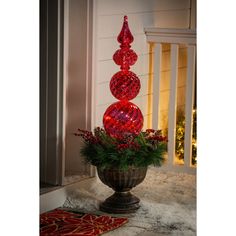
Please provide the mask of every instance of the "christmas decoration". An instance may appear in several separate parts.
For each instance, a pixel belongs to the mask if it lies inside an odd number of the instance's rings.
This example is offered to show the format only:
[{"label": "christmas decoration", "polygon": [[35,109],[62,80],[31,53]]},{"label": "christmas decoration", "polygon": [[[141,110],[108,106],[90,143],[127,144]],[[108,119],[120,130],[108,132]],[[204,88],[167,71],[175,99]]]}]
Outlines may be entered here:
[{"label": "christmas decoration", "polygon": [[85,158],[87,162],[101,169],[110,168],[117,168],[124,171],[129,169],[131,167],[147,167],[150,165],[161,166],[164,161],[164,155],[167,149],[167,138],[163,136],[161,130],[148,129],[145,131],[141,131],[143,126],[143,116],[139,108],[134,104],[130,100],[137,96],[140,89],[140,81],[138,77],[135,73],[130,71],[130,66],[136,62],[138,57],[134,51],[130,49],[130,45],[134,40],[129,28],[127,16],[124,16],[124,22],[120,33],[117,38],[118,42],[121,44],[119,49],[115,52],[113,58],[116,64],[120,66],[120,71],[114,74],[110,82],[110,89],[112,93],[119,101],[112,104],[107,108],[103,116],[103,120],[104,128],[96,127],[93,132],[80,129],[74,135],[82,137],[84,141],[84,145],[81,149],[81,153]]},{"label": "christmas decoration", "polygon": [[129,135],[125,136],[122,140],[115,138],[111,137],[103,128],[98,127],[94,129],[94,132],[78,129],[78,132],[74,135],[82,137],[84,141],[84,145],[81,149],[81,153],[85,158],[87,162],[95,166],[102,168],[111,168],[115,167],[121,170],[127,170],[129,166],[142,167],[146,167],[150,165],[161,166],[164,160],[164,154],[166,153],[167,145],[167,140],[166,136],[163,136],[161,130],[148,129],[144,132],[140,132],[137,136]]},{"label": "christmas decoration", "polygon": [[140,110],[137,106],[130,102],[126,101],[120,101],[113,104],[109,107],[107,109],[104,115],[104,127],[107,133],[109,134],[113,134],[113,136],[121,139],[122,138],[126,135],[128,134],[132,134],[137,135],[139,134],[141,129],[142,129],[142,122],[139,121],[143,119],[143,118],[142,114]]},{"label": "christmas decoration", "polygon": [[143,125],[143,117],[142,113],[138,107],[129,101],[138,95],[140,88],[140,81],[136,74],[130,70],[130,66],[136,62],[138,57],[134,51],[130,48],[130,44],[134,41],[128,25],[127,16],[125,16],[122,29],[116,40],[121,44],[120,47],[115,53],[113,57],[114,62],[120,66],[120,71],[114,74],[110,82],[110,89],[113,96],[119,100],[108,107],[103,116],[104,129],[99,127],[95,128],[93,132],[79,129],[75,136],[81,136],[84,141],[84,145],[81,150],[81,153],[89,163],[97,167],[98,176],[102,182],[113,189],[115,193],[100,204],[100,210],[111,213],[129,213],[134,212],[140,207],[138,198],[131,194],[130,190],[144,180],[147,171],[147,167],[152,164],[160,167],[164,161],[164,157],[167,147],[167,139],[162,134],[161,130],[148,129],[144,132],[141,132]]},{"label": "christmas decoration", "polygon": [[128,24],[128,19],[125,15],[122,29],[119,35],[118,34],[117,41],[121,44],[119,50],[117,50],[113,56],[113,59],[116,64],[120,66],[121,71],[117,72],[112,78],[110,82],[110,89],[112,94],[116,98],[121,101],[114,103],[108,107],[104,114],[103,119],[104,128],[109,135],[116,138],[121,139],[127,134],[138,135],[143,127],[143,116],[139,108],[135,105],[129,101],[137,96],[139,92],[140,88],[140,81],[136,74],[130,71],[129,70],[131,65],[135,64],[138,57],[136,53],[132,50],[130,45],[133,41],[133,37],[130,31]]}]

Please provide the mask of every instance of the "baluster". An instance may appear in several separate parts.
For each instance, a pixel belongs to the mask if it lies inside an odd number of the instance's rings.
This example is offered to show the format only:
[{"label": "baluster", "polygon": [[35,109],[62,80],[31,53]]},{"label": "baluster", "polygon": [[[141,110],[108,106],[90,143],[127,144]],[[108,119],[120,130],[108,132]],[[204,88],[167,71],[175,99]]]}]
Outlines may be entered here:
[{"label": "baluster", "polygon": [[193,109],[194,94],[195,74],[195,46],[193,45],[189,45],[187,51],[187,71],[186,90],[186,94],[185,115],[185,127],[184,148],[184,164],[187,168],[192,166],[191,156],[192,158],[192,135]]},{"label": "baluster", "polygon": [[178,56],[179,46],[176,44],[171,44],[171,68],[170,89],[169,109],[168,118],[168,163],[169,165],[173,165],[175,160],[175,145],[176,125],[176,114],[177,88],[178,68]]},{"label": "baluster", "polygon": [[162,51],[162,47],[161,43],[157,43],[155,46],[154,51],[154,66],[153,85],[153,90],[152,109],[152,118],[153,116],[152,123],[152,128],[155,129],[160,129],[159,123],[160,124],[159,120],[160,114],[160,106],[159,102],[160,94],[160,89],[161,71],[161,61]]}]

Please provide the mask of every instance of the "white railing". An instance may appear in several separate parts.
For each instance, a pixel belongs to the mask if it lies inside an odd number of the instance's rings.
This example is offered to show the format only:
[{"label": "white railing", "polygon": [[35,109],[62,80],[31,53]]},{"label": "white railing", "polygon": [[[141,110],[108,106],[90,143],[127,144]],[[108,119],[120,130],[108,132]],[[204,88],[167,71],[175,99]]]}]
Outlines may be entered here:
[{"label": "white railing", "polygon": [[[193,111],[194,94],[195,76],[195,58],[196,36],[196,31],[191,29],[174,29],[152,28],[145,28],[145,33],[147,37],[147,42],[154,44],[153,80],[152,119],[152,127],[156,129],[160,129],[159,112],[160,114],[160,91],[161,75],[162,53],[162,43],[168,43],[171,45],[170,50],[170,68],[171,72],[170,79],[169,107],[168,114],[168,159],[167,164],[162,167],[162,169],[195,174],[196,172],[196,167],[192,165],[191,156],[192,158],[192,133]],[[187,64],[186,87],[185,116],[185,126],[184,149],[184,164],[182,165],[175,163],[175,148],[176,126],[177,91],[178,69],[178,64],[179,46],[181,45],[186,45],[187,49]]]}]

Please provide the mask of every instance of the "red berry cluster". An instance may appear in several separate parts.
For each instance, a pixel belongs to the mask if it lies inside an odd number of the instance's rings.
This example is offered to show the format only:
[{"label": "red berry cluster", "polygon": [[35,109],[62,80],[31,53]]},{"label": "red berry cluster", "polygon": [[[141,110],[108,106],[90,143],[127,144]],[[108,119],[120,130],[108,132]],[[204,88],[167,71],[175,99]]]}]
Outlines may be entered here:
[{"label": "red berry cluster", "polygon": [[167,137],[163,136],[152,136],[147,138],[150,140],[152,140],[160,142],[167,141]]},{"label": "red berry cluster", "polygon": [[100,141],[98,137],[94,136],[92,132],[80,129],[78,129],[79,133],[74,133],[75,136],[81,136],[84,140],[84,141],[92,144],[96,144],[100,143]]},{"label": "red berry cluster", "polygon": [[152,141],[163,142],[167,142],[167,138],[166,136],[162,136],[162,132],[161,130],[147,129],[145,133],[146,135],[146,139]]},{"label": "red berry cluster", "polygon": [[122,139],[117,139],[118,145],[117,143],[116,148],[119,152],[120,151],[127,149],[136,150],[136,151],[140,149],[140,146],[135,139],[136,136],[132,134],[128,133],[126,135],[125,133]]},{"label": "red berry cluster", "polygon": [[146,129],[146,133],[151,134],[149,133],[154,133],[156,131],[153,129]]},{"label": "red berry cluster", "polygon": [[128,149],[129,148],[129,144],[125,143],[127,144],[117,144],[117,150],[122,151],[120,150]]},{"label": "red berry cluster", "polygon": [[140,149],[140,145],[139,144],[134,142],[129,142],[131,143],[125,143],[119,144],[118,143],[116,147],[118,151],[121,151],[127,149],[138,150]]},{"label": "red berry cluster", "polygon": [[[104,148],[108,147],[112,147],[121,152],[128,149],[131,150],[137,151],[141,149],[142,144],[140,142],[140,137],[133,134],[127,133],[125,133],[122,139],[118,138],[112,138],[106,133],[105,129],[98,127],[97,126],[94,130],[94,134],[91,132],[86,130],[78,129],[78,132],[73,135],[82,137],[85,142],[89,144],[100,145],[104,147]],[[162,135],[161,130],[147,129],[146,131],[142,133],[144,140],[144,145],[151,145],[155,146],[159,143],[163,142],[167,142],[167,137],[163,136]]]}]

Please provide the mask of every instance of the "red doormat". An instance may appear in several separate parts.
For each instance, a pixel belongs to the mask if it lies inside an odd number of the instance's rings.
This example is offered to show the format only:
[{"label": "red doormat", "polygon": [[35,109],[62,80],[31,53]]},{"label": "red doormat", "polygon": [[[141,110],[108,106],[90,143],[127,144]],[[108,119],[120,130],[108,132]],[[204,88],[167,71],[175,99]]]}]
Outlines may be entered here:
[{"label": "red doormat", "polygon": [[113,217],[105,215],[96,215],[84,213],[80,213],[72,211],[59,209],[55,209],[55,210],[41,214],[40,217],[40,236],[47,236],[58,235],[64,236],[68,235],[73,236],[96,236],[109,231],[117,228],[128,222],[128,218],[121,218]]}]

